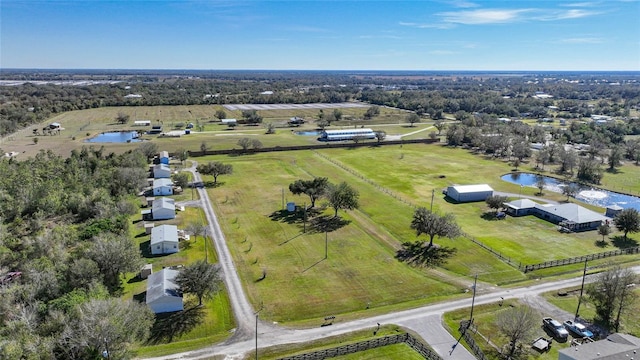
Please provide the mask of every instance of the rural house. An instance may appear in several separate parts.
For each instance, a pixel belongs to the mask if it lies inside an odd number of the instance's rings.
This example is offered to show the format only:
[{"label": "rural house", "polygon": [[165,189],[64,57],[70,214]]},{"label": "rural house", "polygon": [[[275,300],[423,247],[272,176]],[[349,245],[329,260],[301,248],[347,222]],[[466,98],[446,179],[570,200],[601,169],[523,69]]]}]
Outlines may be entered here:
[{"label": "rural house", "polygon": [[179,243],[177,226],[173,225],[160,225],[162,226],[154,227],[151,231],[151,235],[150,246],[152,255],[169,254],[179,252]]},{"label": "rural house", "polygon": [[170,156],[169,158],[169,153],[166,151],[161,151],[159,155],[159,162],[162,164],[169,164]]},{"label": "rural house", "polygon": [[615,333],[610,335],[605,339],[576,346],[572,346],[559,351],[558,360],[594,360],[592,359],[610,360],[637,359],[640,351],[640,338],[625,334]]},{"label": "rural house", "polygon": [[522,199],[504,204],[507,213],[513,216],[534,215],[544,220],[560,225],[565,228],[572,231],[585,231],[597,229],[602,223],[611,220],[606,217],[595,212],[573,203],[557,204],[539,204],[527,199]]},{"label": "rural house", "polygon": [[174,219],[176,215],[175,214],[176,208],[174,199],[163,197],[154,200],[152,204],[152,208],[149,210],[144,210],[141,212],[143,220],[163,220]]},{"label": "rural house", "polygon": [[485,184],[477,184],[475,185],[458,185],[450,186],[443,192],[446,196],[457,202],[470,202],[485,201],[488,197],[493,196],[493,189],[489,185]]},{"label": "rural house", "polygon": [[158,179],[154,179],[153,182],[153,195],[156,196],[161,196],[172,195],[173,193],[173,184],[171,180],[172,179],[165,178],[162,178]]},{"label": "rural house", "polygon": [[157,179],[160,178],[170,178],[171,176],[171,172],[170,167],[166,164],[160,163],[162,164],[158,164],[154,165],[153,170],[153,177]]},{"label": "rural house", "polygon": [[183,297],[178,285],[175,283],[175,279],[179,272],[179,271],[167,268],[166,268],[158,272],[150,274],[147,280],[146,303],[155,314],[162,313],[180,311],[184,310],[183,303]]}]

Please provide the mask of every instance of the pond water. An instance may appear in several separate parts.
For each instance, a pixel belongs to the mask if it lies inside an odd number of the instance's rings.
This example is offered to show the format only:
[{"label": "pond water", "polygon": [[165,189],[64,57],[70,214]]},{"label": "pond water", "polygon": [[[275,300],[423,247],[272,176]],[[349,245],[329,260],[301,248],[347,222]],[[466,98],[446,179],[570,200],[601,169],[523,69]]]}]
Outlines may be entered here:
[{"label": "pond water", "polygon": [[136,131],[118,131],[116,132],[105,132],[95,136],[87,140],[84,142],[97,143],[119,143],[138,142],[142,141],[138,138],[140,134]]},{"label": "pond water", "polygon": [[296,135],[309,136],[316,136],[320,135],[320,131],[317,131],[313,130],[311,131],[296,131],[295,133]]},{"label": "pond water", "polygon": [[[634,208],[640,211],[640,197],[622,194],[579,184],[575,184],[580,188],[575,198],[586,203],[602,207],[617,205],[623,208]],[[537,175],[529,173],[512,173],[501,176],[501,180],[529,187],[536,187],[536,183]],[[562,187],[565,186],[563,182],[554,178],[543,176],[545,180],[545,184],[544,189],[552,191],[562,193]]]}]

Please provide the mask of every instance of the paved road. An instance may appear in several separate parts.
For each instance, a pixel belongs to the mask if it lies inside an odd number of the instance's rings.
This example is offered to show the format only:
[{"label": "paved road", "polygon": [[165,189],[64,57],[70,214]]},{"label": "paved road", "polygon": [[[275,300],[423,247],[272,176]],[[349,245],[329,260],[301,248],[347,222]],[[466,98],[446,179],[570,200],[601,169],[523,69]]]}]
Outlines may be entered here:
[{"label": "paved road", "polygon": [[[441,318],[443,313],[471,306],[470,298],[439,303],[408,310],[345,322],[337,322],[330,326],[300,330],[288,329],[259,321],[247,299],[221,229],[205,188],[197,188],[209,223],[209,227],[224,275],[224,281],[227,287],[237,326],[235,334],[224,342],[203,349],[154,358],[158,360],[181,359],[202,359],[214,356],[225,356],[225,359],[239,359],[255,350],[255,328],[258,321],[258,347],[261,348],[279,345],[306,342],[366,329],[374,330],[378,324],[395,324],[404,326],[416,332],[446,360],[471,360],[475,358],[463,347],[458,346],[451,352],[456,341],[442,326]],[[535,300],[539,294],[546,292],[580,285],[582,279],[579,277],[512,289],[491,288],[489,292],[476,296],[475,305],[491,303],[504,299],[518,298]],[[192,167],[186,170],[193,172],[195,182],[202,182],[201,175],[194,170],[198,164],[194,161]],[[596,277],[588,275],[586,282],[592,282]],[[640,266],[633,268],[636,273],[640,273]]]}]

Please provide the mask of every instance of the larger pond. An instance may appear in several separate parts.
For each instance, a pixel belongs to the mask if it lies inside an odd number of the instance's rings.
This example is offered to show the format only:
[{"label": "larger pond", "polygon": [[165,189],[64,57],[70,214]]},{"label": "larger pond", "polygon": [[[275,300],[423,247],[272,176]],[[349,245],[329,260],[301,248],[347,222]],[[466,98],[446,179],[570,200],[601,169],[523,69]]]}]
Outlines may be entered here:
[{"label": "larger pond", "polygon": [[[579,190],[575,198],[586,203],[602,207],[617,205],[623,208],[634,208],[640,211],[640,197],[617,193],[605,190],[573,183],[578,186]],[[501,180],[524,186],[532,187],[536,187],[538,175],[529,173],[512,173],[501,176]],[[562,193],[562,188],[567,185],[563,182],[554,178],[543,176],[545,183],[544,189],[555,192]]]},{"label": "larger pond", "polygon": [[95,136],[92,138],[85,140],[85,142],[96,143],[119,143],[140,142],[139,135],[138,131],[116,131],[114,132],[105,132]]}]

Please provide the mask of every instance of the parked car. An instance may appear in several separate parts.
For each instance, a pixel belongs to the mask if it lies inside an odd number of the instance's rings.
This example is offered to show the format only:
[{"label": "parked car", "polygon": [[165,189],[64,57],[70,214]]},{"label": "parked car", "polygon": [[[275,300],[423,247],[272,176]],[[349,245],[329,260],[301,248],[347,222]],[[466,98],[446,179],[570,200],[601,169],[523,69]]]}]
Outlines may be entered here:
[{"label": "parked car", "polygon": [[558,339],[566,339],[568,336],[568,332],[563,326],[561,323],[554,319],[547,317],[548,318],[543,318],[543,326],[547,329]]},{"label": "parked car", "polygon": [[593,333],[584,326],[583,324],[571,321],[572,320],[568,320],[564,322],[564,327],[568,330],[577,335],[580,337],[586,337],[591,338],[593,337]]}]

